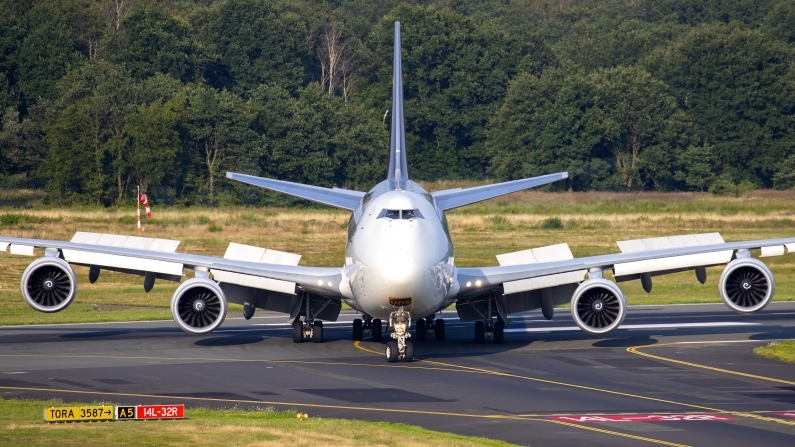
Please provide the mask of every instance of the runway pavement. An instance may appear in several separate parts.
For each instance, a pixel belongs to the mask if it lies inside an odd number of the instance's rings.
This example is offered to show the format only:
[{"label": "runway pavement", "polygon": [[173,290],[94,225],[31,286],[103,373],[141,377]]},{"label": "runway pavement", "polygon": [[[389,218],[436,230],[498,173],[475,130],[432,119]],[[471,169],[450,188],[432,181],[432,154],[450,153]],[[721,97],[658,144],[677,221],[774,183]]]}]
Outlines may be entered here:
[{"label": "runway pavement", "polygon": [[119,403],[179,403],[225,407],[240,406],[296,408],[314,417],[340,417],[414,424],[432,429],[505,440],[522,445],[601,446],[650,445],[795,446],[795,366],[756,357],[751,350],[769,340],[795,338],[795,302],[772,303],[758,315],[739,315],[720,305],[632,306],[622,328],[604,337],[592,337],[576,329],[566,309],[556,309],[556,318],[547,322],[538,311],[512,316],[503,344],[472,344],[474,324],[458,322],[455,312],[445,312],[447,341],[415,343],[416,362],[389,364],[383,359],[383,343],[351,341],[351,314],[343,314],[338,323],[326,323],[324,344],[294,344],[284,315],[262,312],[250,320],[228,318],[220,330],[206,336],[193,336],[180,331],[172,321],[0,327],[0,398],[56,398],[68,401],[107,401]]}]

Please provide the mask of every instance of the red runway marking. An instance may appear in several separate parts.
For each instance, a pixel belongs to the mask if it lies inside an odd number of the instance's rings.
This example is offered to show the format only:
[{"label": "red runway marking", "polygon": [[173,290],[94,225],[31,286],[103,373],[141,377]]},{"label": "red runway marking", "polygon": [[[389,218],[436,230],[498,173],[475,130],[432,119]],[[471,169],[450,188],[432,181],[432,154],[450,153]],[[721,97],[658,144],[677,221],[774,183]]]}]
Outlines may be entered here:
[{"label": "red runway marking", "polygon": [[784,412],[782,413],[772,413],[773,415],[783,417],[791,418],[795,419],[795,412]]},{"label": "red runway marking", "polygon": [[[635,414],[631,415],[610,415],[588,416],[554,416],[549,418],[566,422],[587,423],[612,422],[663,422],[686,421],[724,421],[737,420],[733,417],[721,414]],[[791,413],[793,418],[795,418],[795,413]]]}]

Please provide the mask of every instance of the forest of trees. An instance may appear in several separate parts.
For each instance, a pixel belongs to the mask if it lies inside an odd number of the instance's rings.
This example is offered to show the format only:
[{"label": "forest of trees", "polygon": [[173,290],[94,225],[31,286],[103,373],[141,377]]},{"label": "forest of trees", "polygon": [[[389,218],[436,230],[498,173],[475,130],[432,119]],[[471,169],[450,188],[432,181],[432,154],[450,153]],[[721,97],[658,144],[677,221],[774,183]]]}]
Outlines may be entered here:
[{"label": "forest of trees", "polygon": [[49,202],[109,205],[131,200],[138,184],[158,203],[195,204],[261,203],[274,197],[224,179],[227,170],[325,186],[367,189],[385,177],[389,143],[393,22],[402,21],[405,109],[410,177],[414,179],[508,180],[566,170],[571,178],[551,188],[575,190],[671,190],[729,192],[748,188],[795,188],[795,1],[787,0],[191,0],[1,0],[0,5],[0,188],[45,188]]}]

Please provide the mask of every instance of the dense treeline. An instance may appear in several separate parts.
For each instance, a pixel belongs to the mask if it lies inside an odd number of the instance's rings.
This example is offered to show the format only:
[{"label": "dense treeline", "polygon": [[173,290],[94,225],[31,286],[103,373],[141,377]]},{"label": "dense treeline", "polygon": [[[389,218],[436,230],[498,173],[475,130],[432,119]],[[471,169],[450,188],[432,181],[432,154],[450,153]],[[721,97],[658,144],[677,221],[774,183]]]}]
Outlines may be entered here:
[{"label": "dense treeline", "polygon": [[160,203],[256,203],[266,197],[262,192],[225,181],[224,172],[230,170],[319,185],[366,189],[384,177],[387,163],[393,21],[402,21],[407,138],[411,177],[418,179],[512,179],[564,170],[571,172],[569,182],[552,187],[576,189],[736,191],[756,187],[793,188],[795,181],[795,3],[790,0],[448,0],[433,1],[355,0],[4,0],[0,6],[0,187],[46,187],[50,201],[107,204],[128,200],[138,184]]}]

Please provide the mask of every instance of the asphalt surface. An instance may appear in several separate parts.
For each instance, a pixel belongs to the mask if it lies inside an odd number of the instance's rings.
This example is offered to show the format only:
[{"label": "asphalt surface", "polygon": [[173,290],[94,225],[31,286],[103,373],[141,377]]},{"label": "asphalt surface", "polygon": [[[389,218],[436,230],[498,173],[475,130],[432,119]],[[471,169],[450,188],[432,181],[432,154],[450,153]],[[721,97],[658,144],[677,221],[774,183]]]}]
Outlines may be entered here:
[{"label": "asphalt surface", "polygon": [[325,344],[294,344],[284,315],[261,312],[252,319],[228,318],[220,330],[201,337],[184,333],[171,321],[0,327],[0,398],[57,398],[66,401],[106,401],[125,404],[174,403],[220,407],[246,406],[297,409],[314,417],[339,417],[414,424],[436,430],[500,439],[522,445],[601,446],[646,445],[795,446],[795,366],[754,356],[752,349],[770,340],[795,338],[795,303],[774,303],[756,315],[739,315],[720,305],[696,305],[631,307],[622,328],[604,337],[592,337],[575,329],[567,309],[556,309],[556,318],[547,322],[538,311],[512,316],[503,344],[472,344],[474,323],[459,323],[454,312],[445,312],[447,340],[415,343],[415,362],[388,364],[383,357],[383,344],[365,340],[357,346],[351,340],[351,313],[325,326]]}]

